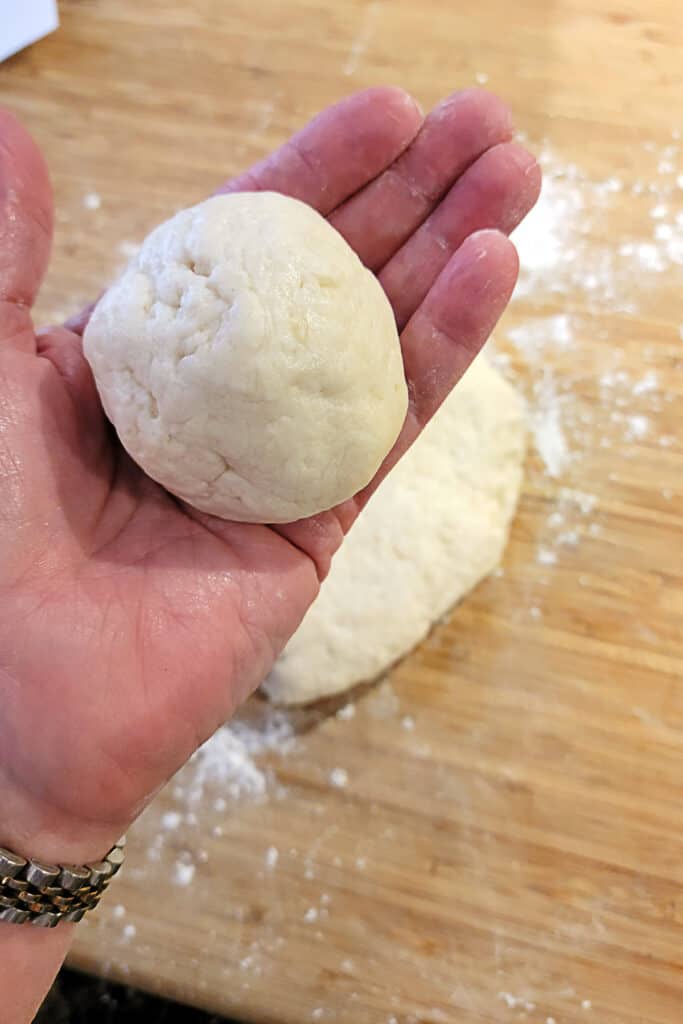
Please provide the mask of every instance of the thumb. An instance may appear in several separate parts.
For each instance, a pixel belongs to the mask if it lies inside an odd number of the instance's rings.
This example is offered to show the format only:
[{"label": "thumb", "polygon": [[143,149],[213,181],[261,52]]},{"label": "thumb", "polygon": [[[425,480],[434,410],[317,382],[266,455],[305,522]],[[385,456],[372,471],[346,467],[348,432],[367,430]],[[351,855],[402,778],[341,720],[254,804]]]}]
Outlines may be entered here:
[{"label": "thumb", "polygon": [[0,107],[0,333],[4,333],[1,322],[7,316],[14,321],[9,306],[25,312],[33,305],[48,264],[53,230],[53,209],[52,192],[46,165],[38,147],[12,114]]}]

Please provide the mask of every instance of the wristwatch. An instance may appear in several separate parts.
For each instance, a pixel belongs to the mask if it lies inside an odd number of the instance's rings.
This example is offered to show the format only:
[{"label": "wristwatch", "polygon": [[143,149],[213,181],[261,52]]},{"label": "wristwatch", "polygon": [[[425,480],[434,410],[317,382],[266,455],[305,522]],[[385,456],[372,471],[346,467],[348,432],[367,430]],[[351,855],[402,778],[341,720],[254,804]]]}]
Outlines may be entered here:
[{"label": "wristwatch", "polygon": [[85,865],[53,865],[26,859],[0,846],[0,921],[17,924],[30,923],[37,926],[51,928],[62,921],[79,922],[86,912],[95,908],[108,885],[123,863],[125,838],[121,838],[101,860]]}]

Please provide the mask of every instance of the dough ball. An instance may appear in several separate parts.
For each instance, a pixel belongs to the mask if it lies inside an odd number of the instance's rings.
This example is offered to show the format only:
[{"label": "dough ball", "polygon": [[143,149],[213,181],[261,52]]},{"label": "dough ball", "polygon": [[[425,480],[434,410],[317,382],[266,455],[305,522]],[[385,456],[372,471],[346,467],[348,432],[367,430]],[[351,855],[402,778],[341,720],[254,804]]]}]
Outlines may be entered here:
[{"label": "dough ball", "polygon": [[263,685],[271,699],[282,704],[303,704],[376,678],[424,638],[432,625],[500,562],[521,486],[527,432],[522,401],[512,387],[479,356],[417,440],[379,488],[338,551],[320,593]]},{"label": "dough ball", "polygon": [[407,409],[407,392],[395,320],[382,288],[335,229],[307,204],[271,192],[221,195],[179,213],[150,234],[122,276],[98,303],[84,335],[84,351],[93,371],[103,405],[127,451],[149,476],[198,509],[229,519],[256,522],[288,522],[320,512],[352,496],[370,481],[399,434]]}]

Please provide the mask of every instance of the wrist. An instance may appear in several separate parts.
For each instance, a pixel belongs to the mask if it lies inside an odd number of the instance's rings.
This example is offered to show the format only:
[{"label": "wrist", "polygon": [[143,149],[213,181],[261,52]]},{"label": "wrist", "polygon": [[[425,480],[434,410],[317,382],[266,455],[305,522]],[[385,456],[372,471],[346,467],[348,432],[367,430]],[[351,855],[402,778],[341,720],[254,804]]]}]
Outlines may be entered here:
[{"label": "wrist", "polygon": [[15,814],[0,820],[0,924],[32,924],[44,929],[79,921],[89,911],[95,909],[123,860],[123,840],[117,828],[115,840],[110,840],[111,823],[91,823],[84,829],[83,822],[66,820],[52,809],[38,809],[24,795],[0,790],[0,807],[4,796],[5,807]]},{"label": "wrist", "polygon": [[0,777],[0,845],[25,858],[56,864],[80,864],[100,860],[124,834],[131,822],[127,821],[88,820],[64,813],[62,809],[45,805],[7,783]]}]

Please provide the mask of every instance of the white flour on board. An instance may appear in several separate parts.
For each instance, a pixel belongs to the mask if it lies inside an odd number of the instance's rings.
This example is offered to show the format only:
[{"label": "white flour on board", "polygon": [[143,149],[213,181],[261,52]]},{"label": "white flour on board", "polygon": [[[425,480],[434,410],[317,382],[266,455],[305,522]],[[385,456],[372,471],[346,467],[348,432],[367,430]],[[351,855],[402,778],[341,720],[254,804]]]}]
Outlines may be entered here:
[{"label": "white flour on board", "polygon": [[213,795],[223,794],[235,800],[246,798],[258,799],[265,796],[269,781],[269,770],[258,763],[264,754],[273,753],[283,755],[290,751],[295,742],[293,728],[286,714],[278,710],[267,708],[257,724],[236,720],[222,727],[197,751],[176,781],[175,796],[191,805],[199,803],[209,788]]},{"label": "white flour on board", "polygon": [[[677,142],[662,148],[652,180],[636,182],[628,187],[616,176],[595,182],[575,163],[565,164],[551,148],[545,147],[539,158],[544,174],[543,190],[537,206],[513,235],[520,257],[520,278],[516,293],[516,299],[532,297],[535,301],[579,292],[588,306],[597,312],[638,312],[638,295],[648,291],[647,272],[664,273],[683,264],[683,193],[675,173],[681,161],[681,147]],[[596,243],[595,235],[607,213],[626,202],[644,203],[649,224],[640,231],[614,238],[613,242]]]},{"label": "white flour on board", "polygon": [[[642,346],[642,373],[624,369],[619,339],[601,329],[601,316],[622,314],[627,318],[646,312],[654,291],[652,276],[680,291],[683,286],[683,199],[680,144],[676,140],[658,149],[648,142],[642,149],[652,165],[651,179],[628,184],[616,175],[596,182],[577,163],[566,163],[547,145],[539,156],[545,179],[539,204],[512,236],[520,255],[520,278],[511,306],[508,330],[503,327],[491,349],[494,363],[526,392],[533,445],[539,458],[529,465],[530,479],[549,496],[549,512],[537,539],[536,561],[546,568],[558,562],[557,551],[578,545],[584,537],[600,534],[599,520],[593,517],[597,496],[586,503],[581,461],[596,449],[614,449],[615,463],[630,459],[641,443],[666,448],[676,443],[671,430],[661,427],[662,413],[673,396],[662,391],[657,370],[647,364],[653,357],[653,346]],[[625,203],[633,213],[626,228],[609,242],[606,224],[614,225],[614,211],[623,211]],[[577,503],[569,492],[578,484],[584,497]],[[672,488],[661,488],[661,498],[672,500]],[[531,618],[540,618],[541,610],[532,602]],[[597,399],[591,404],[585,396],[594,387]]]}]

